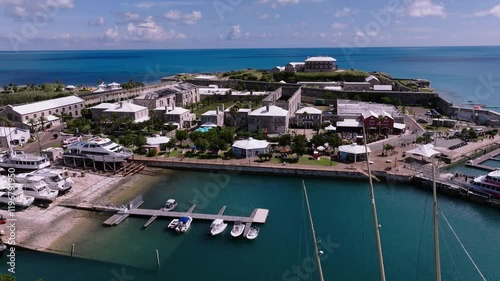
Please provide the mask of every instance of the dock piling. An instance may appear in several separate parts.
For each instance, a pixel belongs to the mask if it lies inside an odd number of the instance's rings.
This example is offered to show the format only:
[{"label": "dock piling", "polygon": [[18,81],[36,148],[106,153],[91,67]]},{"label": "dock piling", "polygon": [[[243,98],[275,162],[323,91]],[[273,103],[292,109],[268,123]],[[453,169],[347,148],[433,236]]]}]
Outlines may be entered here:
[{"label": "dock piling", "polygon": [[157,266],[158,270],[160,267],[160,260],[159,255],[159,251],[157,248],[156,253]]},{"label": "dock piling", "polygon": [[71,257],[73,257],[75,248],[75,244],[72,244],[71,255]]}]

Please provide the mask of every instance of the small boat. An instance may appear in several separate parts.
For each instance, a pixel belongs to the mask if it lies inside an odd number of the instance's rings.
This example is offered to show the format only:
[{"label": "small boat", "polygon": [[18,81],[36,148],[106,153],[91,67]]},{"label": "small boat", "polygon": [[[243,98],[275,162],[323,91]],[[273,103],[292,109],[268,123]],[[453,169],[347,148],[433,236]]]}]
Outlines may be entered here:
[{"label": "small boat", "polygon": [[179,219],[174,219],[168,224],[167,228],[171,229],[175,229],[179,223]]},{"label": "small boat", "polygon": [[240,221],[236,221],[233,226],[232,230],[231,231],[231,236],[234,237],[238,237],[242,235],[245,229],[245,224],[244,224]]},{"label": "small boat", "polygon": [[257,227],[251,226],[253,227],[250,227],[249,231],[246,236],[247,239],[252,240],[256,238],[257,238],[257,237],[259,233],[260,229]]},{"label": "small boat", "polygon": [[187,231],[190,227],[192,220],[193,220],[192,217],[186,216],[188,217],[181,217],[179,218],[179,222],[175,229],[179,233],[183,233]]},{"label": "small boat", "polygon": [[5,218],[3,214],[1,215],[0,216],[0,224],[4,224],[7,223],[7,219]]},{"label": "small boat", "polygon": [[168,199],[166,203],[164,209],[163,207],[163,211],[170,211],[174,209],[177,205],[178,203],[173,199]]},{"label": "small boat", "polygon": [[211,226],[210,234],[213,236],[217,235],[221,233],[226,229],[227,225],[227,223],[223,223],[225,222],[221,219],[217,219],[215,220],[214,220]]}]

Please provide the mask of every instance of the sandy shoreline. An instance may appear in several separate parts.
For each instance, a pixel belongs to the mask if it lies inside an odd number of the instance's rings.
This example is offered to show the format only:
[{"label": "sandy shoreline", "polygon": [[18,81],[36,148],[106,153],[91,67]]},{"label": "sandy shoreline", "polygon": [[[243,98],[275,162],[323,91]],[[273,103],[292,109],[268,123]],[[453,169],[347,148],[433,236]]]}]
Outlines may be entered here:
[{"label": "sandy shoreline", "polygon": [[[71,255],[71,244],[76,243],[84,238],[88,232],[102,226],[102,215],[97,213],[71,209],[58,205],[64,201],[121,205],[142,194],[150,188],[156,179],[155,175],[165,174],[165,169],[147,169],[141,173],[127,177],[96,174],[85,172],[83,178],[80,171],[70,171],[70,175],[75,182],[74,186],[69,193],[59,197],[49,208],[45,209],[35,206],[15,213],[16,224],[15,237],[16,245],[29,249],[66,255]],[[5,229],[5,237],[12,235],[4,224],[1,229]],[[0,213],[7,217],[7,209],[1,209]]]}]

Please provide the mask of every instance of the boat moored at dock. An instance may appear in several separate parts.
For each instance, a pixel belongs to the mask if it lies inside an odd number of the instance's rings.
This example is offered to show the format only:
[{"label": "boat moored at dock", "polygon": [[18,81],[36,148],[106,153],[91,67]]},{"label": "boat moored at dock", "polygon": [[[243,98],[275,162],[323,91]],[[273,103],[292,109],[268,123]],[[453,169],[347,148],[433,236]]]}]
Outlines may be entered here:
[{"label": "boat moored at dock", "polygon": [[470,181],[467,187],[474,191],[499,199],[500,199],[500,170],[496,170],[491,172],[486,175],[479,176]]},{"label": "boat moored at dock", "polygon": [[252,226],[251,226],[247,234],[246,233],[246,238],[250,240],[252,240],[256,239],[259,233],[260,229],[258,227]]},{"label": "boat moored at dock", "polygon": [[213,236],[215,236],[222,233],[226,229],[227,225],[222,219],[215,219],[211,225],[210,234]]},{"label": "boat moored at dock", "polygon": [[179,222],[179,219],[173,219],[169,224],[167,227],[169,229],[174,229],[178,226]]},{"label": "boat moored at dock", "polygon": [[242,235],[245,229],[245,224],[244,224],[240,221],[236,221],[233,226],[232,230],[231,231],[231,236],[234,237],[238,237]]},{"label": "boat moored at dock", "polygon": [[174,199],[168,199],[163,209],[163,211],[170,211],[174,209],[178,204]]},{"label": "boat moored at dock", "polygon": [[184,233],[188,231],[186,230],[189,230],[191,223],[193,220],[193,218],[189,216],[185,216],[187,217],[181,217],[179,218],[179,222],[175,229],[179,233]]}]

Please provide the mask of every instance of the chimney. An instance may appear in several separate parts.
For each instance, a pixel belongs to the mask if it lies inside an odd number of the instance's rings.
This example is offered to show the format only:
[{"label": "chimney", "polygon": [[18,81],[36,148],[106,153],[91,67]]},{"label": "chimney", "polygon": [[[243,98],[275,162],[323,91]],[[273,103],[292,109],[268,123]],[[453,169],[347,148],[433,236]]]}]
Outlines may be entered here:
[{"label": "chimney", "polygon": [[266,107],[266,111],[269,112],[270,108],[269,104],[267,104]]},{"label": "chimney", "polygon": [[166,113],[170,111],[169,110],[168,106],[169,105],[165,106],[165,111]]},{"label": "chimney", "polygon": [[123,101],[120,101],[119,104],[119,108],[122,108],[123,106]]},{"label": "chimney", "polygon": [[249,106],[250,112],[252,109],[252,103],[253,102],[249,101]]},{"label": "chimney", "polygon": [[216,109],[216,113],[218,116],[219,112],[219,107],[217,107]]},{"label": "chimney", "polygon": [[225,107],[223,103],[222,105],[222,112],[226,111],[225,110]]}]

